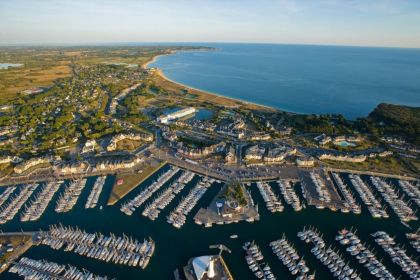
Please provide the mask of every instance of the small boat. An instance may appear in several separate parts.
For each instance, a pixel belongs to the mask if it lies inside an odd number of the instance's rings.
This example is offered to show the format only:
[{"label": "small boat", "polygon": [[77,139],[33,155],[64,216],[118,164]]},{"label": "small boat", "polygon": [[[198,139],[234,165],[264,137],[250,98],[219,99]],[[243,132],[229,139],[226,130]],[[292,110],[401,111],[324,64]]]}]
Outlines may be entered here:
[{"label": "small boat", "polygon": [[234,234],[235,235],[230,235],[230,239],[234,239],[238,238],[238,235]]}]

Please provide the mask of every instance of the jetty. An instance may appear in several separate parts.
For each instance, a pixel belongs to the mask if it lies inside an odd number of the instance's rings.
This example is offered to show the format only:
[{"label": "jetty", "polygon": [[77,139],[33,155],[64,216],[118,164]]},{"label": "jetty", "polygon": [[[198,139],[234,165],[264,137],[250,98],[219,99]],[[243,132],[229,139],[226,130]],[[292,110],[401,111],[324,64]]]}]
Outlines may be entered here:
[{"label": "jetty", "polygon": [[72,210],[78,199],[83,189],[85,188],[87,179],[83,177],[83,179],[72,181],[69,185],[65,187],[64,193],[59,197],[56,204],[55,211],[58,213],[68,212]]},{"label": "jetty", "polygon": [[55,194],[59,189],[61,184],[64,182],[60,181],[58,182],[51,182],[46,184],[42,189],[36,196],[35,199],[29,202],[25,205],[25,209],[20,218],[21,222],[31,221],[35,221],[39,219],[45,211]]},{"label": "jetty", "polygon": [[0,224],[3,224],[11,220],[12,220],[22,207],[24,204],[31,196],[38,186],[38,184],[33,184],[25,186],[24,186],[20,188],[20,192],[16,195],[10,199],[8,204],[4,205],[0,208]]},{"label": "jetty", "polygon": [[142,205],[157,191],[168,181],[180,170],[176,167],[171,167],[170,169],[160,176],[157,180],[147,187],[139,194],[131,200],[121,205],[120,210],[125,214],[131,216],[136,209]]},{"label": "jetty", "polygon": [[10,273],[14,273],[26,279],[46,279],[69,280],[77,280],[81,279],[94,280],[107,280],[111,278],[105,277],[95,275],[85,269],[82,271],[73,266],[69,265],[63,265],[48,261],[44,260],[36,260],[23,257],[19,261],[14,263],[12,267],[9,270]]},{"label": "jetty", "polygon": [[91,208],[95,208],[99,199],[100,195],[101,195],[104,184],[105,184],[106,176],[101,176],[97,178],[91,191],[89,195],[86,203],[85,206],[86,209]]},{"label": "jetty", "polygon": [[292,276],[302,280],[315,280],[315,274],[310,274],[309,272],[310,270],[306,264],[304,259],[298,255],[297,251],[294,247],[286,238],[284,234],[283,234],[282,238],[278,240],[272,241],[269,246],[272,248],[273,252],[282,262],[287,268],[290,272]]},{"label": "jetty", "polygon": [[361,280],[360,274],[353,268],[348,265],[341,255],[339,251],[326,244],[321,235],[316,229],[305,229],[305,227],[302,231],[298,232],[297,236],[306,243],[311,243],[315,246],[311,248],[311,252],[321,263],[325,265],[334,277],[338,279],[348,279]]},{"label": "jetty", "polygon": [[190,191],[186,197],[184,197],[174,210],[169,214],[167,218],[167,222],[171,224],[176,228],[180,228],[186,223],[186,218],[207,190],[216,180],[212,178],[204,177],[198,182],[194,188]]},{"label": "jetty", "polygon": [[352,256],[357,259],[359,263],[363,265],[369,272],[373,276],[379,279],[394,280],[396,279],[382,263],[382,262],[378,260],[374,253],[368,248],[362,242],[356,234],[356,233],[350,230],[343,229],[338,232],[338,234],[335,239],[340,242],[340,244],[346,247],[346,251]]},{"label": "jetty", "polygon": [[362,200],[364,202],[373,218],[388,218],[389,216],[385,208],[383,208],[381,201],[377,198],[375,196],[373,192],[367,184],[363,181],[359,175],[350,174],[349,177],[352,184]]},{"label": "jetty", "polygon": [[63,250],[76,253],[80,255],[106,262],[136,267],[146,268],[155,250],[155,242],[150,238],[141,242],[133,238],[124,235],[118,237],[111,233],[109,237],[99,233],[87,233],[86,231],[76,228],[52,225],[48,232],[40,232],[40,236],[41,244],[46,245],[56,250],[63,249]]}]

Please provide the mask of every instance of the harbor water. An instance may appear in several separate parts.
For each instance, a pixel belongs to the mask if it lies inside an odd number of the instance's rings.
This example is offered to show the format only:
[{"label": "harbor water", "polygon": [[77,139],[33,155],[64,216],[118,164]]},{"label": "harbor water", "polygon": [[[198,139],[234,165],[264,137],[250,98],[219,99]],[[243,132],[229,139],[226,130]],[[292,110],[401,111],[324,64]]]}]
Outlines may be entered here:
[{"label": "harbor water", "polygon": [[[199,208],[207,206],[223,184],[214,183],[189,215],[186,224],[179,230],[166,222],[166,217],[197,182],[198,175],[191,181],[162,212],[156,220],[152,221],[141,215],[144,205],[139,208],[132,216],[127,216],[119,210],[121,201],[113,206],[105,206],[114,180],[113,176],[108,176],[98,204],[103,206],[102,210],[98,207],[85,210],[84,205],[96,178],[88,178],[87,185],[72,211],[58,215],[54,210],[56,201],[62,188],[56,195],[39,221],[21,223],[19,219],[20,213],[10,222],[0,226],[1,231],[28,231],[47,230],[50,224],[59,224],[76,226],[90,233],[99,232],[106,234],[113,233],[117,235],[125,234],[140,240],[150,237],[156,242],[156,249],[146,270],[108,263],[88,258],[71,252],[57,251],[42,245],[31,248],[24,256],[35,259],[44,259],[62,264],[71,264],[79,268],[84,268],[98,275],[103,275],[122,280],[140,279],[159,280],[173,279],[173,271],[184,266],[191,257],[210,254],[217,254],[218,250],[208,249],[211,244],[225,244],[233,253],[224,252],[223,256],[235,279],[256,279],[247,266],[242,246],[245,242],[254,240],[260,247],[264,256],[264,261],[270,265],[277,279],[294,279],[286,268],[270,249],[269,244],[272,240],[280,239],[284,233],[289,241],[294,245],[300,256],[304,256],[311,271],[316,270],[316,279],[333,279],[332,274],[309,251],[313,247],[297,238],[297,232],[312,225],[322,233],[325,241],[339,250],[352,267],[361,272],[362,279],[374,279],[367,270],[356,262],[334,238],[342,227],[357,229],[357,235],[369,245],[395,277],[408,278],[396,264],[392,263],[390,257],[376,244],[370,234],[382,229],[395,237],[400,244],[404,244],[410,256],[416,256],[416,252],[408,243],[404,234],[412,231],[402,224],[389,207],[390,219],[373,219],[358,197],[359,202],[362,206],[362,214],[356,215],[317,209],[309,206],[298,212],[294,212],[292,208],[286,204],[277,185],[272,183],[272,188],[286,206],[284,212],[273,214],[267,210],[255,183],[249,186],[254,202],[258,204],[261,219],[253,223],[242,222],[225,225],[215,225],[209,228],[197,225],[193,221],[193,217]],[[170,167],[165,166],[128,195],[122,202],[133,197]],[[0,275],[0,280],[21,279],[16,275],[6,272]],[[168,185],[180,175],[179,171],[163,188]],[[410,224],[415,230],[420,225],[416,222]],[[296,186],[295,191],[301,196],[300,186]],[[348,176],[342,176],[350,187]],[[234,234],[239,235],[235,240],[229,237]],[[145,203],[152,201],[156,194]]]}]

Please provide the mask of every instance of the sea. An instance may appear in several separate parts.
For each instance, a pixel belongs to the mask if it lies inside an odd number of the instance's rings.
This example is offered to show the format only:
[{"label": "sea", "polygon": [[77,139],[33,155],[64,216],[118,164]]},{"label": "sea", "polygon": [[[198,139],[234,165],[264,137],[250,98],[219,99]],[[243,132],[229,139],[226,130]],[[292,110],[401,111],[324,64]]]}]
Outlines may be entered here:
[{"label": "sea", "polygon": [[285,111],[309,114],[341,114],[350,119],[366,116],[381,102],[420,107],[420,49],[331,46],[263,44],[207,44],[203,43],[190,45],[210,47],[215,49],[211,51],[181,51],[171,55],[161,56],[148,67],[159,67],[169,79],[196,88],[225,96],[272,107]]},{"label": "sea", "polygon": [[[373,238],[370,234],[378,230],[384,230],[396,237],[398,242],[404,245],[410,256],[416,256],[416,252],[408,243],[404,234],[412,231],[402,224],[388,206],[390,217],[386,219],[373,219],[358,197],[358,201],[362,206],[362,213],[358,215],[317,209],[309,206],[299,212],[295,212],[291,207],[287,206],[275,184],[271,184],[273,190],[286,206],[284,212],[274,214],[268,211],[263,200],[255,184],[247,187],[259,209],[260,220],[253,223],[243,222],[215,226],[208,228],[193,223],[193,216],[202,207],[206,207],[222,187],[222,183],[213,184],[187,217],[187,222],[181,229],[177,229],[166,222],[166,217],[196,184],[200,177],[196,176],[174,200],[164,209],[156,220],[152,221],[141,215],[144,206],[140,207],[132,216],[127,216],[119,210],[121,203],[134,197],[170,167],[166,165],[155,174],[144,182],[114,206],[105,206],[114,181],[114,176],[108,176],[98,203],[104,208],[84,209],[84,205],[97,177],[90,177],[85,188],[72,211],[60,214],[54,212],[54,208],[63,186],[56,194],[40,220],[23,223],[19,221],[20,211],[13,220],[0,226],[0,231],[28,231],[47,230],[49,225],[61,223],[66,226],[76,226],[90,233],[99,232],[106,234],[127,235],[141,240],[150,237],[156,242],[156,250],[146,270],[103,262],[61,250],[55,250],[43,245],[33,247],[25,253],[26,257],[51,261],[62,264],[70,264],[79,268],[84,268],[96,274],[122,280],[167,280],[174,279],[173,275],[174,269],[180,269],[193,257],[211,254],[219,254],[218,250],[208,248],[212,244],[225,244],[232,252],[224,252],[223,256],[235,280],[256,279],[247,266],[242,246],[245,242],[254,240],[260,247],[264,256],[264,261],[270,265],[277,279],[295,279],[268,246],[270,242],[281,238],[284,234],[295,247],[299,255],[304,257],[311,271],[316,271],[316,279],[328,280],[334,279],[331,273],[309,251],[313,247],[297,238],[297,233],[305,227],[314,226],[321,232],[326,243],[339,250],[344,258],[361,273],[362,279],[372,279],[367,270],[355,261],[334,238],[339,230],[344,228],[356,230],[359,237],[373,250],[395,277],[401,275],[401,279],[408,279],[402,271],[380,247],[373,242]],[[21,279],[15,274],[5,272],[0,275],[0,280],[10,280]],[[163,186],[162,191],[182,174],[178,173]],[[295,189],[302,200],[300,186],[296,185]],[[409,223],[415,229],[419,228],[419,223]],[[159,191],[145,203],[151,203]],[[345,174],[342,178],[349,184],[348,178]],[[234,234],[238,235],[237,240],[229,237]]]}]

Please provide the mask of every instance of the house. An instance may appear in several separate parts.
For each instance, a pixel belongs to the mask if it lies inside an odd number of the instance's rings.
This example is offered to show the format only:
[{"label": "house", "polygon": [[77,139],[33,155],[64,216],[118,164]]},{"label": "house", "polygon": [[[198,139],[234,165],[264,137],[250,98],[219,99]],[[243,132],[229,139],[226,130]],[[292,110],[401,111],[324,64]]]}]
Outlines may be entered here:
[{"label": "house", "polygon": [[234,147],[232,146],[234,145],[230,145],[229,149],[228,149],[225,157],[225,161],[228,163],[235,163],[236,161],[236,151]]},{"label": "house", "polygon": [[106,147],[107,151],[114,151],[117,149],[117,145],[119,141],[125,140],[140,141],[144,141],[148,142],[153,141],[153,136],[150,134],[142,133],[144,134],[137,134],[131,133],[129,134],[120,134],[116,135],[111,139],[110,144]]},{"label": "house", "polygon": [[317,157],[321,160],[326,160],[341,161],[357,163],[364,162],[367,158],[367,156],[365,155],[358,155],[354,156],[346,155],[326,154],[322,154]]},{"label": "house", "polygon": [[0,164],[4,164],[11,163],[13,159],[11,156],[3,156],[1,157],[0,158]]},{"label": "house", "polygon": [[88,167],[88,164],[84,162],[76,162],[74,163],[66,163],[56,166],[54,166],[54,171],[59,174],[66,175],[74,174],[78,174],[86,172]]},{"label": "house", "polygon": [[276,148],[269,149],[266,156],[264,157],[264,161],[269,162],[279,162],[283,161],[287,154],[284,147],[274,147]]},{"label": "house", "polygon": [[298,167],[313,167],[315,163],[315,161],[313,157],[299,157],[296,159],[296,163]]},{"label": "house", "polygon": [[257,145],[253,145],[246,150],[245,155],[245,159],[248,160],[262,160],[265,152],[265,148]]},{"label": "house", "polygon": [[267,133],[256,133],[252,135],[251,134],[250,140],[255,141],[264,141],[269,140],[271,139],[271,135]]},{"label": "house", "polygon": [[314,138],[315,141],[317,141],[319,145],[325,145],[333,140],[332,139],[332,138],[323,133],[323,134],[320,135]]},{"label": "house", "polygon": [[14,172],[18,174],[20,174],[34,166],[42,164],[50,163],[51,161],[51,159],[46,157],[40,157],[38,158],[32,158],[15,166],[14,168]]},{"label": "house", "polygon": [[97,145],[97,142],[93,139],[87,141],[82,149],[82,153],[89,153],[94,152]]}]

